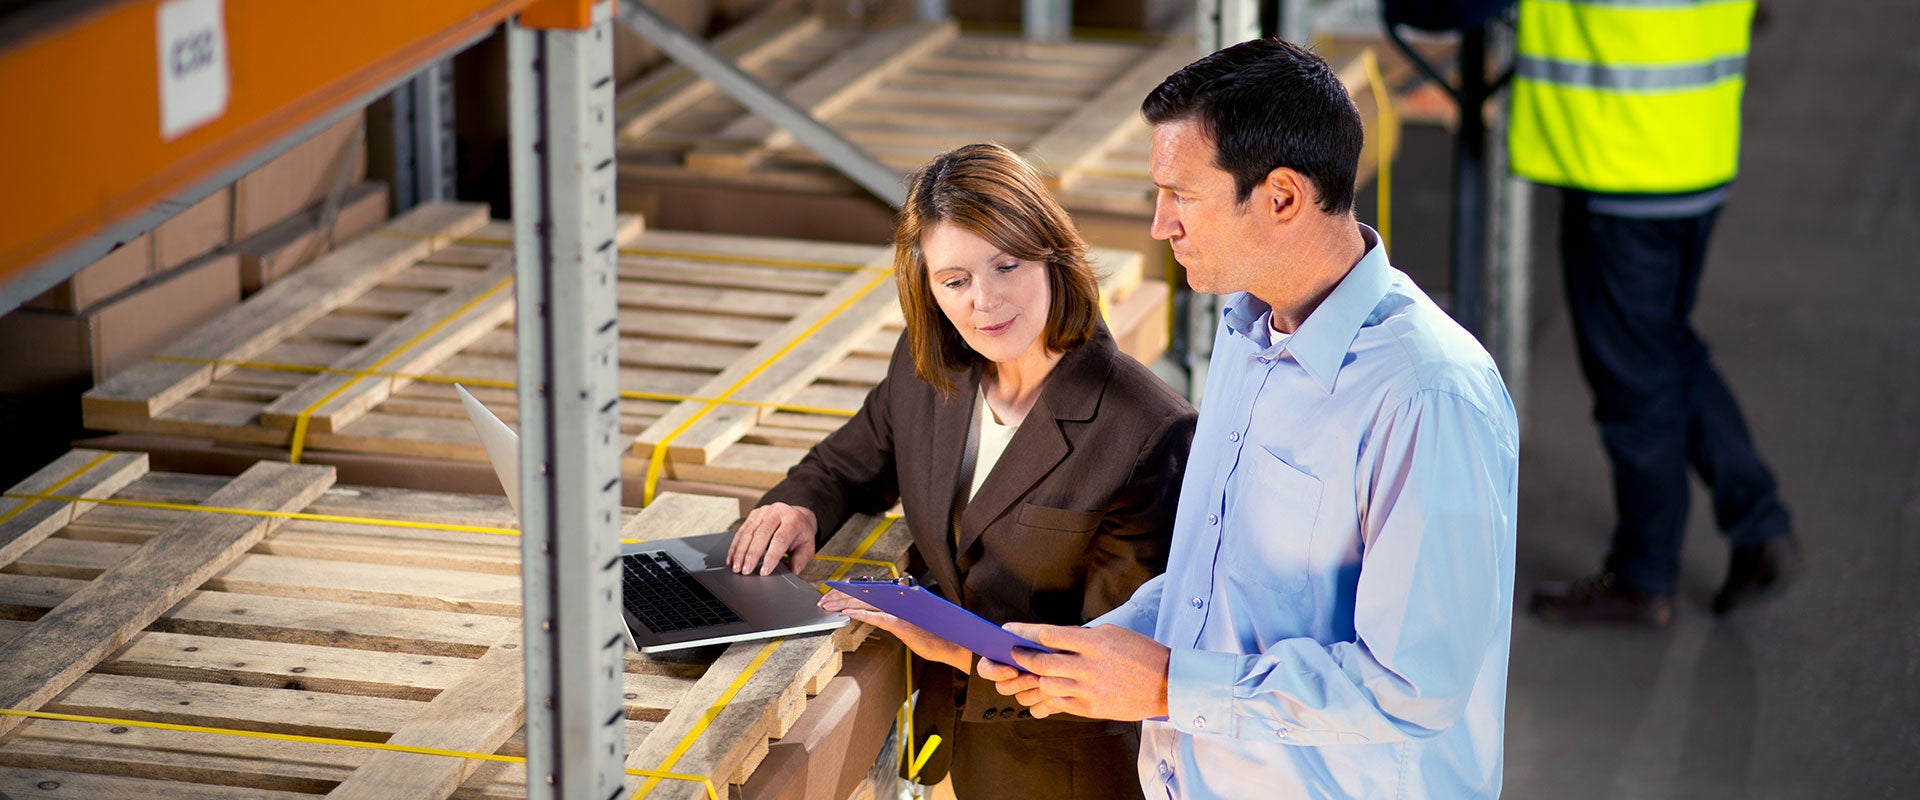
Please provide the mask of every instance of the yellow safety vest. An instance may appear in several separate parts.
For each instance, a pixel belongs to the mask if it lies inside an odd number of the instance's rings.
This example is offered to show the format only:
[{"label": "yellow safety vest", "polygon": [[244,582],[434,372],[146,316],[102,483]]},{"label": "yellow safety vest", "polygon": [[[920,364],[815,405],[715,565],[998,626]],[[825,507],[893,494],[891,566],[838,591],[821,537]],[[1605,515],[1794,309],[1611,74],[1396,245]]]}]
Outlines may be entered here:
[{"label": "yellow safety vest", "polygon": [[1509,132],[1511,164],[1516,175],[1537,182],[1598,192],[1678,194],[1728,183],[1736,175],[1740,136],[1740,106],[1754,0],[1521,0]]}]

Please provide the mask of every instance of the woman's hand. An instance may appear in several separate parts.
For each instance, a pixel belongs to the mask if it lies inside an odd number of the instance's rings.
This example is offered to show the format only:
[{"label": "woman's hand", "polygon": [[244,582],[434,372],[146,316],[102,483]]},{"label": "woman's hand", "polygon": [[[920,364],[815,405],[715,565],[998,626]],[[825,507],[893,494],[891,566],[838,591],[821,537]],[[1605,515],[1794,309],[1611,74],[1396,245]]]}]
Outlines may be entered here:
[{"label": "woman's hand", "polygon": [[736,573],[749,574],[757,570],[762,575],[770,574],[783,556],[791,555],[791,568],[796,574],[804,569],[815,553],[817,526],[816,517],[810,509],[778,502],[753,509],[736,531],[728,553],[728,566]]},{"label": "woman's hand", "polygon": [[961,646],[934,635],[921,628],[835,589],[822,598],[818,605],[824,610],[844,613],[853,620],[867,623],[893,634],[923,659],[948,665],[964,673],[972,670],[972,654]]}]

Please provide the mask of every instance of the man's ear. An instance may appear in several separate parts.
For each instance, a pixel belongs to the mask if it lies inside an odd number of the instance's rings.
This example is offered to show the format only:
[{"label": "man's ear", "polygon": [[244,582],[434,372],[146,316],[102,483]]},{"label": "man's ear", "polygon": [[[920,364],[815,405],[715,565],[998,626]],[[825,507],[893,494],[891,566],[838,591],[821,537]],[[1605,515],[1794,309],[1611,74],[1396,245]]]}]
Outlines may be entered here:
[{"label": "man's ear", "polygon": [[1262,186],[1265,191],[1260,193],[1263,206],[1261,210],[1271,215],[1276,222],[1289,222],[1313,202],[1311,185],[1302,174],[1289,168],[1279,167],[1269,172]]}]

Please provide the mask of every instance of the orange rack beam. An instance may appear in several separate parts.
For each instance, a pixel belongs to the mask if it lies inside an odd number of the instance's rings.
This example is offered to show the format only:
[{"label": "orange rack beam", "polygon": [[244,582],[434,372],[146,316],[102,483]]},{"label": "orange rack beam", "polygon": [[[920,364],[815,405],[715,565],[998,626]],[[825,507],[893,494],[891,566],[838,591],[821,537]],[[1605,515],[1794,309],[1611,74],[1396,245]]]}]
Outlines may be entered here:
[{"label": "orange rack beam", "polygon": [[162,141],[157,16],[163,0],[126,0],[43,31],[0,53],[0,96],[8,107],[0,130],[0,260],[0,286],[115,222],[127,219],[339,109],[395,83],[497,25],[533,0],[329,0],[323,3],[289,3],[282,0],[224,0],[230,91],[224,114],[172,141]]}]

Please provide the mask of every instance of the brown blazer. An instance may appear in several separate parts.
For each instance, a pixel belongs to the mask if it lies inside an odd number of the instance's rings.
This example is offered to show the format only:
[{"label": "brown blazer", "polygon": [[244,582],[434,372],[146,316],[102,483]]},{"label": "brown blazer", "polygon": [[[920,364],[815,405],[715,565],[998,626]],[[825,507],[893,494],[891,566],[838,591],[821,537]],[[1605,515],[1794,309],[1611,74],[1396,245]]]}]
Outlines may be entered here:
[{"label": "brown blazer", "polygon": [[[962,454],[982,374],[979,366],[956,376],[957,394],[946,398],[915,375],[904,337],[894,353],[886,379],[869,394],[857,416],[818,445],[760,500],[807,507],[815,513],[823,541],[853,513],[878,513],[900,502],[915,541],[915,576],[947,598],[994,622],[1084,623],[1125,601],[1138,586],[1165,568],[1179,488],[1197,412],[1135,359],[1119,352],[1103,324],[1089,341],[1064,355],[1051,372],[1035,405],[963,513],[956,541],[950,521]],[[976,674],[967,678],[934,664],[922,674],[920,707],[933,715],[916,712],[916,739],[931,725],[951,741],[951,722],[1011,722],[1024,734],[1099,735],[1108,723],[1031,719]],[[1118,768],[1131,779],[1132,758]]]}]

